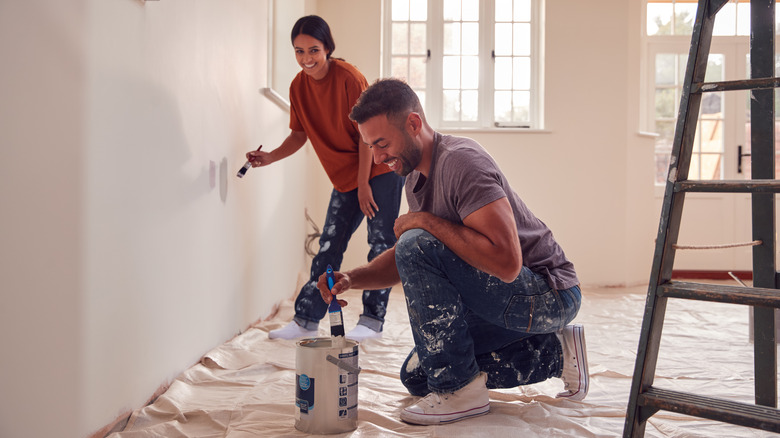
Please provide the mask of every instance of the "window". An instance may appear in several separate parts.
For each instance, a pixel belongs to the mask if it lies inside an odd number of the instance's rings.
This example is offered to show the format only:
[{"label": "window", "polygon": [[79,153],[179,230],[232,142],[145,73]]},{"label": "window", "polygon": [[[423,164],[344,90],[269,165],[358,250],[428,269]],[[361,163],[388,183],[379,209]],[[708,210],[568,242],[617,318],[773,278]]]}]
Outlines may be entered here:
[{"label": "window", "polygon": [[[694,0],[659,1],[647,0],[646,7],[647,62],[650,81],[648,85],[648,123],[650,130],[658,134],[655,147],[656,185],[663,185],[666,180],[687,60],[698,3]],[[748,148],[749,143],[745,136],[745,101],[744,95],[738,103],[736,93],[729,94],[721,92],[703,94],[695,137],[693,153],[689,175],[689,179],[714,180],[745,177],[744,171],[735,163],[739,145],[744,145]],[[730,0],[717,14],[713,30],[713,39],[706,74],[705,81],[715,81],[743,79],[749,76],[744,74],[745,56],[749,48],[750,18],[750,3],[746,0]]]},{"label": "window", "polygon": [[[655,58],[655,79],[654,98],[655,102],[654,115],[655,129],[658,134],[655,147],[656,184],[663,184],[667,174],[677,118],[677,112],[680,103],[687,58],[687,54],[669,53],[656,53]],[[724,123],[723,92],[705,93],[702,98],[688,178],[694,180],[718,180],[723,178],[724,134]],[[711,52],[708,58],[708,64],[705,78],[706,82],[722,81],[724,77],[724,55]]]},{"label": "window", "polygon": [[541,0],[386,0],[386,21],[385,26],[384,75],[405,79],[418,94],[431,124],[440,127],[459,127],[482,128],[507,127],[540,128],[542,124],[539,53]]}]

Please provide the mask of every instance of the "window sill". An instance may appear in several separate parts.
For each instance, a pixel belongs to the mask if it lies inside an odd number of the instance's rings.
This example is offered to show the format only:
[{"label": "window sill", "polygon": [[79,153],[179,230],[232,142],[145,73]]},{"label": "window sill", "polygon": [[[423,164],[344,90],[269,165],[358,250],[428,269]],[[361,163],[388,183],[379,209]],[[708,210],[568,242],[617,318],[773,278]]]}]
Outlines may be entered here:
[{"label": "window sill", "polygon": [[439,132],[447,134],[456,134],[456,135],[468,133],[491,134],[549,134],[553,132],[546,129],[522,128],[456,128],[448,127],[446,128],[435,129]]}]

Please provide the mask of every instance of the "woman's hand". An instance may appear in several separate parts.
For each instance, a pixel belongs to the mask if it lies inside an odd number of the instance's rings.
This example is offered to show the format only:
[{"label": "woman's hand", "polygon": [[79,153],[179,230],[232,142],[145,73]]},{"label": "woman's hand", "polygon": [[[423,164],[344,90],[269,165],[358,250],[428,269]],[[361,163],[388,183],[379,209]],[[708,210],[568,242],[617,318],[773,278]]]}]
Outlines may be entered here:
[{"label": "woman's hand", "polygon": [[373,193],[370,184],[366,184],[364,185],[359,185],[358,190],[358,199],[360,208],[362,212],[367,218],[372,219],[375,217],[376,213],[379,209],[373,197]]},{"label": "woman's hand", "polygon": [[261,151],[262,145],[256,150],[246,153],[247,160],[251,163],[252,167],[260,167],[268,165],[276,161],[269,152]]}]

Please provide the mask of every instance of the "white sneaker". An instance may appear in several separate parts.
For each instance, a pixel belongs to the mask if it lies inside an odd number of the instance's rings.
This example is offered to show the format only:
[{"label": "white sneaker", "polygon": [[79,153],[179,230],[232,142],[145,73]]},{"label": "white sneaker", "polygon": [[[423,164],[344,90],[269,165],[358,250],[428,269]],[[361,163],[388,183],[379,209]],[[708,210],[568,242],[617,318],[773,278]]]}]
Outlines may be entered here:
[{"label": "white sneaker", "polygon": [[407,423],[426,425],[431,425],[454,422],[489,413],[489,394],[486,384],[487,375],[482,371],[474,380],[464,387],[452,393],[446,394],[430,393],[414,404],[401,411],[400,418]]},{"label": "white sneaker", "polygon": [[561,377],[564,383],[564,391],[556,395],[559,398],[567,398],[578,401],[583,400],[587,394],[589,389],[589,378],[587,356],[584,329],[583,325],[577,324],[565,326],[561,331],[556,333],[562,345],[563,357],[563,369]]},{"label": "white sneaker", "polygon": [[316,337],[318,333],[318,329],[312,330],[308,330],[302,327],[296,322],[293,320],[284,327],[279,329],[273,330],[269,332],[269,339],[277,339],[275,338],[291,340],[295,339],[312,337]]},{"label": "white sneaker", "polygon": [[354,341],[361,342],[367,339],[377,339],[382,338],[383,334],[382,331],[378,332],[364,325],[358,324],[351,330],[346,334],[346,338]]}]

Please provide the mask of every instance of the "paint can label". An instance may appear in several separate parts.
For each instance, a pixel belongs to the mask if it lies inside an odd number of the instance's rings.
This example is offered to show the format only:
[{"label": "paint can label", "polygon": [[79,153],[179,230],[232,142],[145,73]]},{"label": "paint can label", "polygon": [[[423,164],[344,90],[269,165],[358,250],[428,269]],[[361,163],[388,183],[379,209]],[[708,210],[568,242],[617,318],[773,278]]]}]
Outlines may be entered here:
[{"label": "paint can label", "polygon": [[[357,418],[358,387],[357,374],[351,373],[339,368],[338,403],[338,420],[353,420]],[[344,360],[357,368],[357,348],[353,351],[339,354],[339,359]]]},{"label": "paint can label", "polygon": [[296,389],[296,405],[300,410],[300,414],[307,414],[314,409],[315,391],[315,385],[314,378],[311,378],[305,374],[297,374],[296,377],[298,383]]}]

